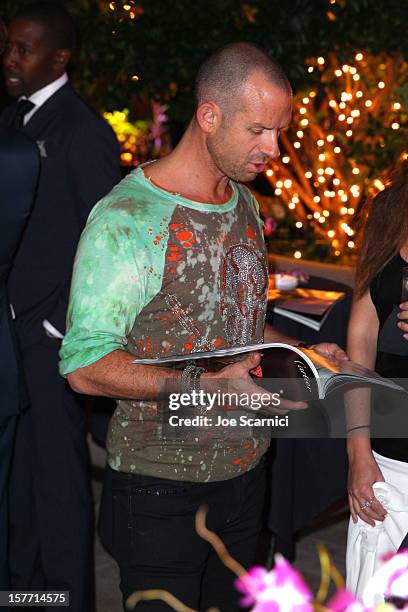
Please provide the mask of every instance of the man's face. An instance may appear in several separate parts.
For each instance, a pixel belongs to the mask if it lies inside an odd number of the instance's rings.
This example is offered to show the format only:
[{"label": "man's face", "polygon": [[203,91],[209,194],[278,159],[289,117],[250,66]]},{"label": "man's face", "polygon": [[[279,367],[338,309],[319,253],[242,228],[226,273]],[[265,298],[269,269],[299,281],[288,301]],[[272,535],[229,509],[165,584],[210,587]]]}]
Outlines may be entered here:
[{"label": "man's face", "polygon": [[6,89],[11,96],[16,97],[23,95],[29,96],[54,80],[61,74],[61,66],[56,59],[57,51],[49,40],[49,35],[41,23],[27,19],[21,18],[12,20],[9,26],[6,47],[3,59],[3,64]]},{"label": "man's face", "polygon": [[290,123],[292,109],[292,97],[290,91],[271,84],[261,73],[254,72],[248,79],[238,94],[240,99],[235,102],[237,110],[229,116],[225,116],[215,133],[210,134],[207,140],[208,149],[215,165],[222,174],[240,182],[250,181],[263,171],[267,162],[279,156],[278,140],[280,131]]}]

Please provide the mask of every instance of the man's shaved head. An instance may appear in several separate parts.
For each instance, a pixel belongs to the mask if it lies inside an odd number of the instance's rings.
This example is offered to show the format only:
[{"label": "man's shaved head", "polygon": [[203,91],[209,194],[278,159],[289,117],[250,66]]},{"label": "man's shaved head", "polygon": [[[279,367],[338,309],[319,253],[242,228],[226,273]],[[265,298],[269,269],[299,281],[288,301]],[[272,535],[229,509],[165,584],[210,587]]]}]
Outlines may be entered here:
[{"label": "man's shaved head", "polygon": [[196,79],[194,92],[196,108],[206,101],[214,101],[226,115],[236,111],[235,101],[239,103],[236,96],[237,91],[245,84],[249,76],[254,72],[261,73],[267,81],[281,89],[291,92],[291,88],[287,78],[279,64],[270,58],[264,50],[252,43],[242,42],[227,45],[214,53],[204,62],[200,68]]}]

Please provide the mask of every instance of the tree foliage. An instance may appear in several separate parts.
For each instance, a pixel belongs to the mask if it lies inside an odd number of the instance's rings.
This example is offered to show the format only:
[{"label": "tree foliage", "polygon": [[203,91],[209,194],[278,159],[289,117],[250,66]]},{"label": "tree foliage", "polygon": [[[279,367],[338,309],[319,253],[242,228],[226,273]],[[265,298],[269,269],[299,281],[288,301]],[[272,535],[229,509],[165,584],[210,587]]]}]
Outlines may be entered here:
[{"label": "tree foliage", "polygon": [[[74,15],[80,28],[82,45],[73,62],[73,77],[78,90],[100,110],[112,110],[130,104],[141,112],[149,108],[146,100],[157,95],[164,101],[171,101],[169,112],[173,121],[186,122],[192,111],[191,91],[197,69],[204,58],[217,48],[229,42],[240,40],[253,41],[263,46],[282,64],[296,89],[302,88],[306,75],[304,67],[304,57],[320,55],[334,50],[340,57],[349,55],[350,50],[360,49],[369,53],[391,52],[398,51],[408,56],[404,22],[405,0],[275,0],[143,0],[126,2],[134,10],[135,18],[131,20],[129,11],[124,10],[125,1],[72,0],[64,3]],[[21,0],[2,0],[2,14],[6,19],[20,6],[26,3]]]}]

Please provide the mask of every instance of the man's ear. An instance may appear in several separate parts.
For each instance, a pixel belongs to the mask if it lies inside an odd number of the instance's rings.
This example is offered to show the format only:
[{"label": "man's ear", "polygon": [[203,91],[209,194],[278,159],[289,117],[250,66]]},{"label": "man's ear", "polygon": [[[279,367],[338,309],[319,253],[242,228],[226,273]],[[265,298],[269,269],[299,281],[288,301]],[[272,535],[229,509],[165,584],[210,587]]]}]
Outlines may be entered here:
[{"label": "man's ear", "polygon": [[198,108],[196,112],[196,120],[200,127],[205,133],[209,134],[215,131],[219,126],[221,122],[221,111],[218,105],[213,102],[203,102]]},{"label": "man's ear", "polygon": [[64,68],[64,70],[71,57],[71,51],[68,49],[60,49],[58,50],[57,50],[54,56],[54,66],[59,69]]}]

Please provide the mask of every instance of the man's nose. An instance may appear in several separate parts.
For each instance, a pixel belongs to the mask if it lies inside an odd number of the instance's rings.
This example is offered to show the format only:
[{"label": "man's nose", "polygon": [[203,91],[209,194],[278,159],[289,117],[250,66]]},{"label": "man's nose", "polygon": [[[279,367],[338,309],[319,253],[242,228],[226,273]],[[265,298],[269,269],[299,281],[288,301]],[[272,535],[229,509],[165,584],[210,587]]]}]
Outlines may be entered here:
[{"label": "man's nose", "polygon": [[275,159],[275,158],[279,157],[280,153],[277,134],[272,131],[265,131],[264,137],[262,145],[262,152],[266,155],[271,159]]}]

